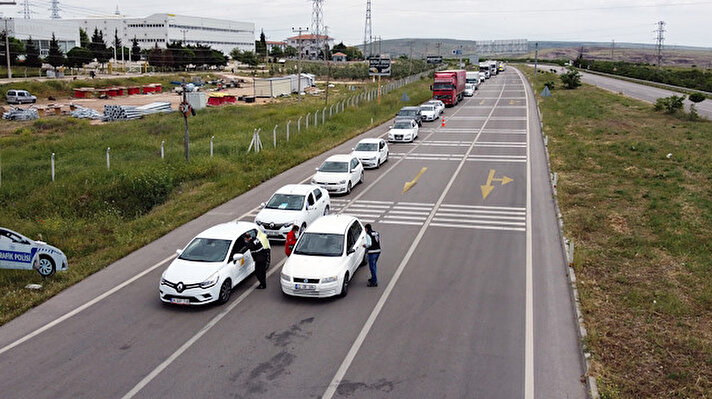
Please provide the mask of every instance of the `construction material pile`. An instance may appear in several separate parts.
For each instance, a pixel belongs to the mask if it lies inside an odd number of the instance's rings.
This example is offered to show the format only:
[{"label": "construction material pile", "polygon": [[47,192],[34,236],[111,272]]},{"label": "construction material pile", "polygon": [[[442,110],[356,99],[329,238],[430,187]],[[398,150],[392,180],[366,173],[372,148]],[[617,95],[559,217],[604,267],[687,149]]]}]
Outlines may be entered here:
[{"label": "construction material pile", "polygon": [[24,109],[16,107],[12,107],[10,111],[3,113],[3,118],[7,120],[30,120],[39,119],[39,114],[36,108],[30,108]]},{"label": "construction material pile", "polygon": [[172,112],[171,105],[169,102],[155,102],[142,106],[140,106],[135,108],[144,115],[152,114],[157,113],[163,113]]},{"label": "construction material pile", "polygon": [[102,119],[103,115],[99,112],[93,109],[80,106],[75,106],[75,110],[71,112],[71,116],[76,118],[83,119],[89,119],[98,120]]},{"label": "construction material pile", "polygon": [[102,120],[105,121],[128,120],[137,119],[144,115],[134,106],[110,105],[104,105],[104,114]]}]

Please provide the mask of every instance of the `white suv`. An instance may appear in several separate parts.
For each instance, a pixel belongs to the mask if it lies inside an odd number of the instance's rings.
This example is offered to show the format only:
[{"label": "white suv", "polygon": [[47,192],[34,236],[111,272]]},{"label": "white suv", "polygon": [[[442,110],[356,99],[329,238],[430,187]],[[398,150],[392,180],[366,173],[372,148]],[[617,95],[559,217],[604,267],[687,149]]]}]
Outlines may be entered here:
[{"label": "white suv", "polygon": [[314,185],[292,184],[283,187],[276,191],[266,204],[262,202],[261,209],[255,218],[255,223],[262,228],[270,239],[284,240],[292,225],[300,225],[300,233],[320,217],[329,213],[330,205],[330,198],[327,191]]}]

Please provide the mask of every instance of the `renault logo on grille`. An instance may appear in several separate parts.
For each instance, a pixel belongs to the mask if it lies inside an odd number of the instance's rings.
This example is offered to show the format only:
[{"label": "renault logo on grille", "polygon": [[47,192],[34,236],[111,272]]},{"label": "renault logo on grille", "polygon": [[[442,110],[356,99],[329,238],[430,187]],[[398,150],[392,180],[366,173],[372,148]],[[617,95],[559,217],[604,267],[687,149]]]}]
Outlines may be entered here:
[{"label": "renault logo on grille", "polygon": [[269,225],[270,229],[274,229],[275,228],[275,224],[274,223],[270,223]]},{"label": "renault logo on grille", "polygon": [[185,289],[183,288],[185,288],[183,283],[181,282],[179,282],[176,286],[176,291],[180,293],[181,292]]}]

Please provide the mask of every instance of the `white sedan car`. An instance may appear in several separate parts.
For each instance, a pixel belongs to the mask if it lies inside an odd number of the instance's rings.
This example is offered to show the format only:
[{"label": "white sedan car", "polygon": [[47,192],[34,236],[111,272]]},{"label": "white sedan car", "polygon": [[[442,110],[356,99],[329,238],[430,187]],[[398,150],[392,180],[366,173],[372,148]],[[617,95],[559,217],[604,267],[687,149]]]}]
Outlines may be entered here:
[{"label": "white sedan car", "polygon": [[321,218],[306,230],[304,234],[299,238],[291,255],[282,268],[280,278],[282,290],[286,295],[309,297],[327,297],[339,295],[343,297],[347,295],[349,284],[359,266],[366,263],[366,235],[365,230],[360,221],[353,216],[342,214],[335,214]]},{"label": "white sedan car", "polygon": [[316,169],[317,173],[313,177],[311,182],[325,189],[330,193],[338,193],[349,194],[354,186],[364,181],[364,171],[363,166],[359,160],[355,155],[333,155],[325,160],[320,167]]},{"label": "white sedan car", "polygon": [[42,241],[35,241],[9,229],[0,228],[0,269],[12,269],[29,270],[34,269],[38,271],[41,276],[46,277],[52,276],[56,271],[66,270],[68,266],[67,258],[61,250]]},{"label": "white sedan car", "polygon": [[473,83],[467,83],[465,86],[464,96],[470,97],[474,96],[474,95],[476,88],[475,84]]},{"label": "white sedan car", "polygon": [[381,164],[388,160],[389,152],[388,145],[385,140],[378,138],[368,138],[360,141],[353,149],[352,155],[358,158],[364,167],[372,167],[379,168]]},{"label": "white sedan car", "polygon": [[439,118],[440,114],[440,113],[433,104],[425,104],[420,106],[420,109],[422,117],[424,121],[433,121]]},{"label": "white sedan car", "polygon": [[390,128],[388,135],[388,142],[413,142],[418,136],[419,127],[415,121],[411,119],[396,119],[394,123]]},{"label": "white sedan car", "polygon": [[[255,223],[239,221],[221,224],[205,230],[197,236],[182,250],[177,250],[178,256],[163,273],[159,285],[159,294],[162,302],[184,305],[201,305],[217,301],[221,304],[227,302],[234,287],[255,271],[255,264],[243,238],[247,232],[253,237],[268,240]],[[267,268],[270,262],[269,249],[268,253]]]},{"label": "white sedan car", "polygon": [[445,104],[440,100],[430,100],[424,104],[429,104],[435,106],[435,108],[438,113],[438,115],[442,115],[445,109]]},{"label": "white sedan car", "polygon": [[283,187],[273,194],[267,203],[261,203],[261,209],[255,218],[255,223],[260,226],[270,239],[286,240],[287,233],[291,230],[291,226],[295,224],[300,226],[300,233],[309,225],[321,216],[328,214],[330,209],[330,198],[327,191],[317,186],[304,184],[291,184]]}]

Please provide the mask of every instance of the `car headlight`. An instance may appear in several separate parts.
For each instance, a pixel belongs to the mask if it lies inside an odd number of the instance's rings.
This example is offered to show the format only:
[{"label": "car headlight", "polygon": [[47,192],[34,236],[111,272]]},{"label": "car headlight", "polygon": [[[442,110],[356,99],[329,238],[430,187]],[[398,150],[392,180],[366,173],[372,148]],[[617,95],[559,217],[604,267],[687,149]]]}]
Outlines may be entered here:
[{"label": "car headlight", "polygon": [[293,222],[286,222],[288,223],[284,223],[282,226],[282,228],[286,228],[291,226],[295,223]]},{"label": "car headlight", "polygon": [[346,180],[342,180],[338,182],[340,183],[338,184],[344,184],[348,181]]},{"label": "car headlight", "polygon": [[312,185],[313,184],[318,184],[316,180],[313,178],[311,180]]},{"label": "car headlight", "polygon": [[259,220],[255,220],[255,224],[260,225],[258,226],[262,226],[263,224],[263,222]]},{"label": "car headlight", "polygon": [[161,277],[160,284],[161,285],[168,285],[168,281],[163,277]]},{"label": "car headlight", "polygon": [[334,282],[338,280],[338,276],[330,276],[332,277],[328,277],[321,279],[321,283],[325,283]]},{"label": "car headlight", "polygon": [[289,282],[291,281],[291,277],[290,276],[283,273],[280,273],[281,280]]},{"label": "car headlight", "polygon": [[213,286],[218,283],[219,278],[219,274],[220,273],[216,272],[207,279],[199,284],[201,288],[209,288]]}]

